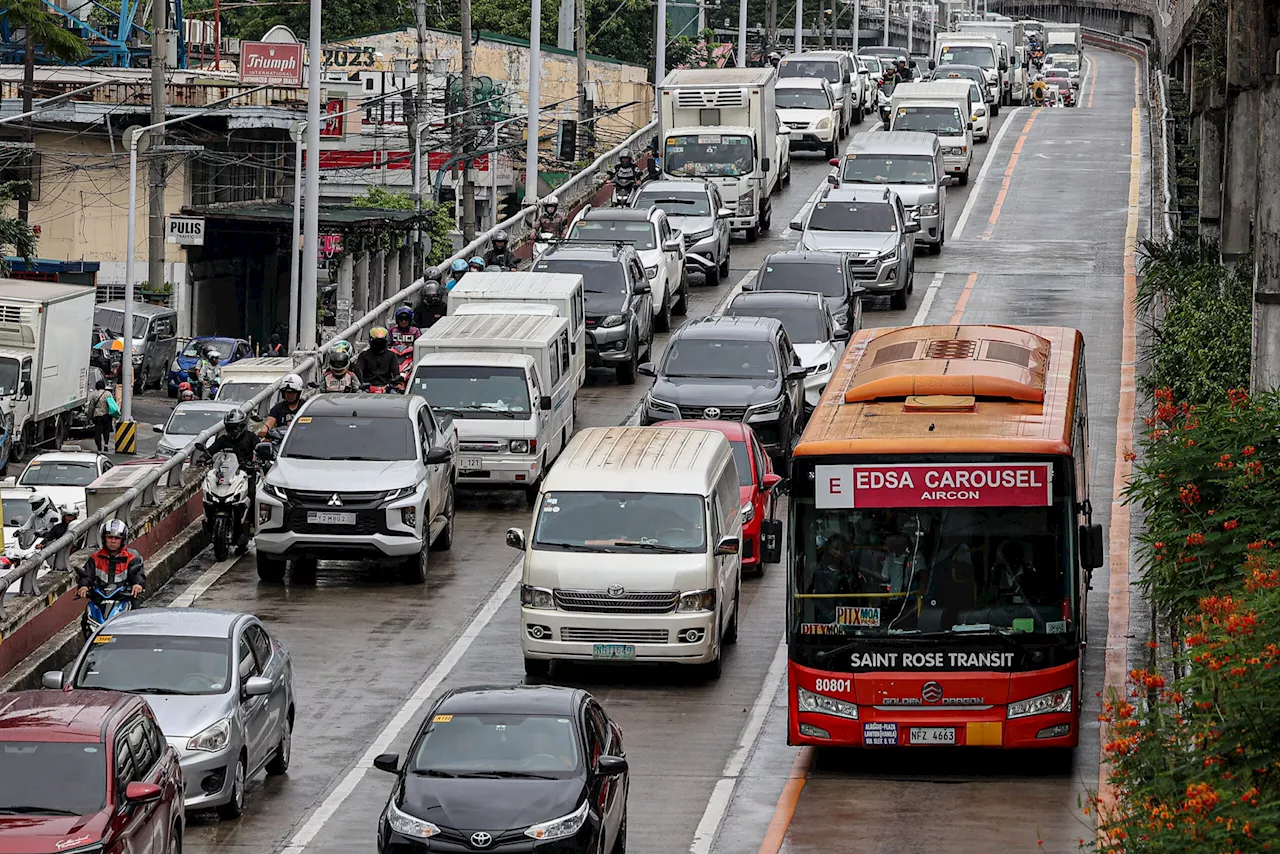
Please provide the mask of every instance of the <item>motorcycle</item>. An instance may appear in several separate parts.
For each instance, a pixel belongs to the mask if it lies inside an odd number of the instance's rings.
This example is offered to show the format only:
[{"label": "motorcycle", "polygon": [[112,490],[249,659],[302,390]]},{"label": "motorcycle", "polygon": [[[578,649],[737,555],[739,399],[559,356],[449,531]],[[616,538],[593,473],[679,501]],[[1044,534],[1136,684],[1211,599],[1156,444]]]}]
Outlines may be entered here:
[{"label": "motorcycle", "polygon": [[534,258],[536,259],[548,250],[552,244],[558,239],[555,234],[548,232],[540,232],[534,243]]},{"label": "motorcycle", "polygon": [[129,592],[129,588],[123,585],[107,585],[100,587],[95,585],[88,589],[88,603],[82,619],[82,628],[86,640],[112,619],[133,609],[134,598]]},{"label": "motorcycle", "polygon": [[391,394],[396,393],[392,386],[382,385],[362,384],[361,389],[364,392],[372,394]]},{"label": "motorcycle", "polygon": [[392,354],[396,356],[399,363],[399,377],[392,383],[392,388],[398,393],[403,394],[408,386],[414,363],[414,346],[412,341],[394,343],[389,349]]},{"label": "motorcycle", "polygon": [[[28,548],[23,548],[15,538],[5,544],[3,553],[0,557],[0,573],[6,574],[16,568],[26,559],[40,553],[43,546],[43,539],[37,539]],[[27,576],[33,580],[40,572],[44,572],[49,568],[46,562],[37,568],[36,573]],[[20,592],[35,593],[34,585],[29,585],[24,583]]]},{"label": "motorcycle", "polygon": [[615,183],[613,193],[611,199],[611,206],[617,208],[629,208],[636,193],[639,187],[639,184],[623,185],[619,185]]},{"label": "motorcycle", "polygon": [[244,553],[251,535],[249,481],[248,475],[242,470],[235,454],[229,451],[221,451],[213,457],[213,462],[203,481],[203,503],[205,527],[210,536],[216,560],[221,561],[227,558],[233,545],[238,553]]}]

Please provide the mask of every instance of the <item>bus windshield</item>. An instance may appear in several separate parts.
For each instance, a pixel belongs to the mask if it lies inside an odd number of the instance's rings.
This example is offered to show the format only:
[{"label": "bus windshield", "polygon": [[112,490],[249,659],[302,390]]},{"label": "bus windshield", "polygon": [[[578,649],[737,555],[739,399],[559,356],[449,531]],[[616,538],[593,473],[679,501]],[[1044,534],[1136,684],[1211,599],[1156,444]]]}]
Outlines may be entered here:
[{"label": "bus windshield", "polygon": [[791,627],[794,635],[885,636],[1015,634],[1064,635],[1074,632],[1073,507],[1070,475],[1065,462],[923,463],[908,464],[897,458],[886,464],[816,465],[814,478],[795,482],[817,483],[816,492],[794,496]]}]

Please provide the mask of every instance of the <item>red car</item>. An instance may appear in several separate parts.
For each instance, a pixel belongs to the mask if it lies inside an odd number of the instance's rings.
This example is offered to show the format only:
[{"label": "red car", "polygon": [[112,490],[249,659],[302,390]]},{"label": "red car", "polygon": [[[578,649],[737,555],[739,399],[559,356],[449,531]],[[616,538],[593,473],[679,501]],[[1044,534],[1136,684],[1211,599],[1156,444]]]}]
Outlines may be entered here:
[{"label": "red car", "polygon": [[111,691],[66,692],[44,690],[0,694],[0,854],[174,854],[180,850],[184,830],[183,785],[178,756],[161,732],[146,701],[140,696]]},{"label": "red car", "polygon": [[752,429],[742,422],[708,420],[672,420],[657,423],[653,426],[716,430],[725,435],[733,450],[739,476],[740,492],[744,515],[741,560],[744,575],[763,575],[764,563],[777,563],[780,559],[782,522],[773,518],[773,490],[783,479],[773,471],[771,460],[764,451]]}]

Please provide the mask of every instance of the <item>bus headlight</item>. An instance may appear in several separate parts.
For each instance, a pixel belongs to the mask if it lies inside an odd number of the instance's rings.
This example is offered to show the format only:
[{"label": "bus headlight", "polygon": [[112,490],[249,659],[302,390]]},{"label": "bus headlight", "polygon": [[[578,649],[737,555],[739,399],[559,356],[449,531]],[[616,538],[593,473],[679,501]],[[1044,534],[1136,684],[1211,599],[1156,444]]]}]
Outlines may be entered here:
[{"label": "bus headlight", "polygon": [[1068,687],[1059,690],[1009,704],[1007,714],[1008,719],[1012,719],[1050,713],[1064,713],[1072,711],[1073,692],[1072,688]]},{"label": "bus headlight", "polygon": [[809,691],[803,688],[797,687],[797,707],[799,712],[808,712],[829,715],[854,720],[858,719],[857,704]]}]

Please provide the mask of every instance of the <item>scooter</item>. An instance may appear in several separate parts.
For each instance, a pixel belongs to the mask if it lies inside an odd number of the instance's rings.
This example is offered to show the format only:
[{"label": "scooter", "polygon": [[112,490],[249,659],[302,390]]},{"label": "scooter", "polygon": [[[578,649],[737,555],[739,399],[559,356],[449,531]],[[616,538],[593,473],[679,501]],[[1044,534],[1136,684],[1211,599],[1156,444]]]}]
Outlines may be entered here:
[{"label": "scooter", "polygon": [[534,243],[534,256],[535,260],[549,249],[553,242],[557,240],[556,235],[550,232],[540,232]]},{"label": "scooter", "polygon": [[615,183],[611,201],[611,206],[617,208],[629,208],[636,193],[639,187],[639,183],[629,186],[621,186]]},{"label": "scooter", "polygon": [[129,592],[129,588],[123,585],[108,585],[101,587],[95,585],[88,589],[88,603],[82,619],[82,628],[86,640],[112,619],[133,609],[134,598]]},{"label": "scooter", "polygon": [[[24,560],[39,553],[43,544],[43,538],[36,539],[27,549],[20,546],[16,537],[6,543],[0,559],[0,573],[6,573],[18,567]],[[38,573],[48,569],[47,563],[38,567],[35,573],[28,577],[34,579]],[[14,587],[15,592],[35,592],[34,588],[20,591]],[[24,583],[23,587],[28,587]]]},{"label": "scooter", "polygon": [[250,538],[250,511],[249,478],[241,468],[235,454],[229,451],[222,451],[214,456],[212,465],[203,482],[203,506],[205,527],[210,536],[216,560],[221,561],[226,559],[233,545],[238,553],[244,553]]}]

